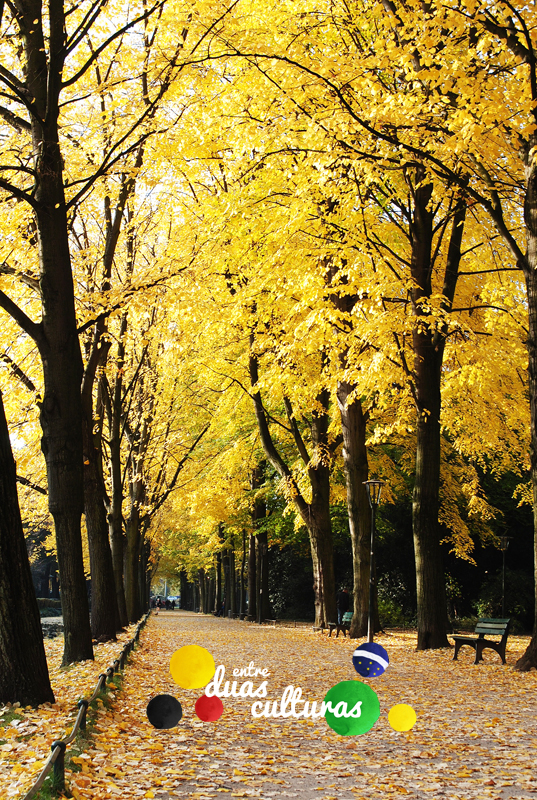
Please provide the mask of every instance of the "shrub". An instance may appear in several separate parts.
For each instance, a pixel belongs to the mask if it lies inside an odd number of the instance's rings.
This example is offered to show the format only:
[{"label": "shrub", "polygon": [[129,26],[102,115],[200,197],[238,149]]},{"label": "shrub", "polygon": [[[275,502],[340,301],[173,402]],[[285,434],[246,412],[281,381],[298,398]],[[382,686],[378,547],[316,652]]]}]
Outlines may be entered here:
[{"label": "shrub", "polygon": [[[534,589],[533,582],[526,572],[519,570],[513,571],[506,568],[505,577],[505,617],[512,617],[511,632],[516,633],[531,629],[533,621],[534,599]],[[498,573],[489,577],[482,585],[478,600],[475,604],[475,611],[479,617],[500,618],[502,611],[502,574],[500,570]]]},{"label": "shrub", "polygon": [[405,616],[402,609],[395,601],[390,598],[386,598],[378,597],[378,604],[379,620],[382,628],[404,627],[409,625],[409,620]]}]

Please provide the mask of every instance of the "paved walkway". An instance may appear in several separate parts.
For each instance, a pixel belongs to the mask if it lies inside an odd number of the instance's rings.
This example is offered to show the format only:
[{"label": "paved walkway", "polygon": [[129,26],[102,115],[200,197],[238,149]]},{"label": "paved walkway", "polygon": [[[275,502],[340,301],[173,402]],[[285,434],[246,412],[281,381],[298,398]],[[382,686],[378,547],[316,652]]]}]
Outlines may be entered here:
[{"label": "paved walkway", "polygon": [[[223,698],[225,712],[217,723],[203,723],[196,718],[193,707],[202,690],[185,691],[176,686],[168,672],[171,654],[188,643],[206,647],[231,680],[233,669],[247,666],[252,660],[256,667],[269,669],[268,699],[279,699],[288,683],[302,687],[304,698],[321,701],[334,683],[357,677],[350,658],[358,642],[311,633],[311,629],[287,629],[261,626],[183,612],[153,616],[141,636],[141,645],[132,657],[113,718],[103,715],[95,747],[88,751],[83,773],[74,776],[75,798],[158,798],[162,800],[240,797],[349,800],[410,796],[414,798],[533,798],[537,792],[537,672],[518,674],[511,667],[528,642],[527,638],[511,637],[507,649],[508,666],[503,667],[494,652],[485,650],[485,663],[474,667],[472,650],[463,647],[458,662],[453,662],[451,649],[415,653],[415,634],[386,634],[377,638],[389,653],[390,665],[384,676],[368,681],[380,698],[381,716],[370,732],[356,737],[340,737],[322,720],[252,718],[249,699]],[[158,731],[149,724],[144,710],[151,697],[161,693],[174,694],[183,706],[183,717],[176,728]],[[413,706],[419,719],[410,733],[396,733],[389,725],[387,715],[393,705],[404,702]]]}]

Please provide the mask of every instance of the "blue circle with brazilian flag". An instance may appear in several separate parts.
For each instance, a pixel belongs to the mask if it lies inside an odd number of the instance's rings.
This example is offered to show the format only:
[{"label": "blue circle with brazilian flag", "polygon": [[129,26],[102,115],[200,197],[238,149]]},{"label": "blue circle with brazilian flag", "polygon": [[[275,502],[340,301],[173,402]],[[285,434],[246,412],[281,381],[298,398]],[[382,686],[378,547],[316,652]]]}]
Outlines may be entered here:
[{"label": "blue circle with brazilian flag", "polygon": [[356,670],[364,678],[377,677],[384,673],[389,664],[389,658],[386,650],[379,644],[372,642],[368,642],[359,646],[354,652],[352,658],[353,664]]}]

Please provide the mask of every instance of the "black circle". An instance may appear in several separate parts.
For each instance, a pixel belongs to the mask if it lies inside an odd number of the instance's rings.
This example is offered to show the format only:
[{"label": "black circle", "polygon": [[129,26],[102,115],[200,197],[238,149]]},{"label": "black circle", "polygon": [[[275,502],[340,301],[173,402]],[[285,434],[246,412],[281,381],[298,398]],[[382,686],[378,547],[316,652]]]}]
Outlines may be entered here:
[{"label": "black circle", "polygon": [[180,702],[173,696],[166,694],[161,694],[152,698],[148,704],[146,710],[147,716],[151,724],[158,729],[166,729],[175,727],[182,717],[182,708]]}]

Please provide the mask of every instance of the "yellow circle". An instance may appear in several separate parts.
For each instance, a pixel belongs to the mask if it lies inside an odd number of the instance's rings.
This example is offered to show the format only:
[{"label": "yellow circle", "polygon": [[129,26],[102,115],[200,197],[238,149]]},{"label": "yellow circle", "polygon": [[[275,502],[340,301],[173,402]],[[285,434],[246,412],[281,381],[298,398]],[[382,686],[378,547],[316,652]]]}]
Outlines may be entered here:
[{"label": "yellow circle", "polygon": [[410,730],[414,725],[417,719],[416,713],[410,705],[404,704],[398,704],[391,708],[388,714],[388,719],[392,728],[397,731],[402,732]]},{"label": "yellow circle", "polygon": [[215,672],[215,663],[213,657],[205,648],[195,645],[188,645],[181,648],[174,653],[170,662],[170,672],[174,681],[181,687],[185,689],[195,689],[203,687],[211,680]]}]

